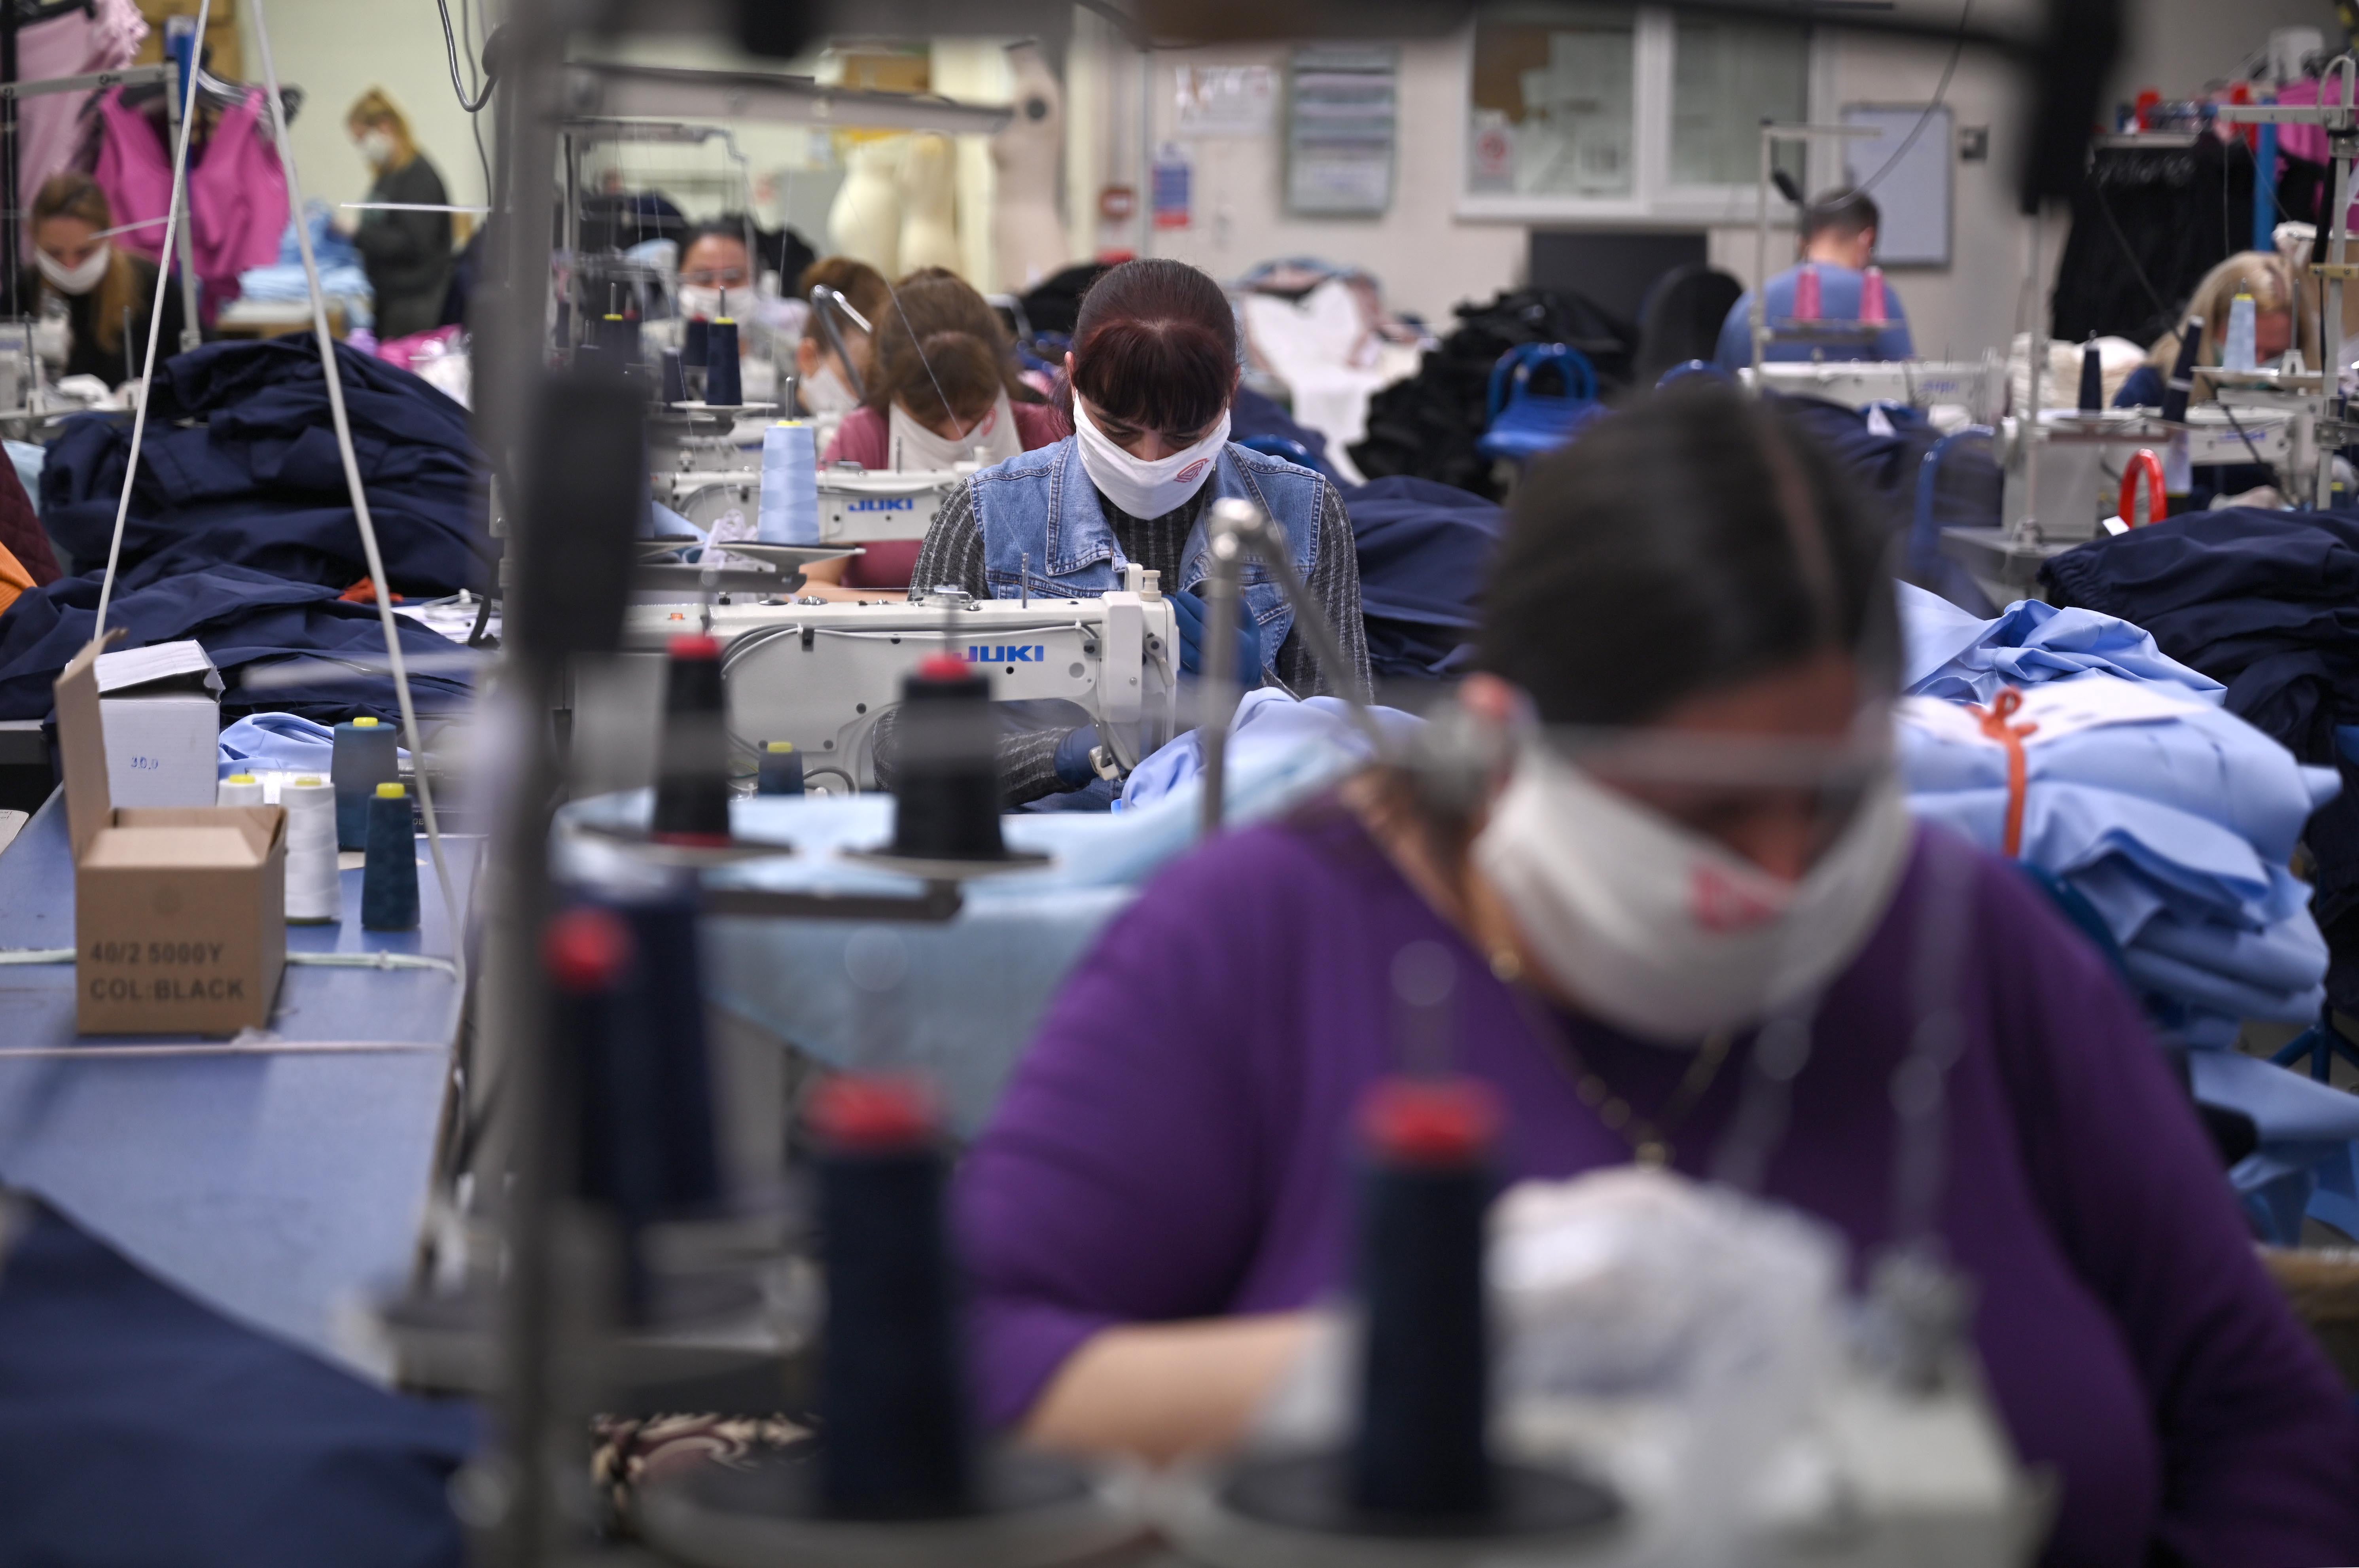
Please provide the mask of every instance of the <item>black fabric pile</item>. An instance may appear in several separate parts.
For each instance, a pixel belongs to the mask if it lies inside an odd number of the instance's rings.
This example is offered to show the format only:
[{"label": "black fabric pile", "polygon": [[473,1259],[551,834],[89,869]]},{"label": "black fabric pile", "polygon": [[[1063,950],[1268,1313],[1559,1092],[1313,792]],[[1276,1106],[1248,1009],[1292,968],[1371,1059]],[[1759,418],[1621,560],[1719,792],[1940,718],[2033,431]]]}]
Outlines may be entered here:
[{"label": "black fabric pile", "polygon": [[1371,670],[1378,682],[1450,681],[1470,670],[1482,587],[1505,524],[1499,506],[1462,490],[1412,477],[1391,477],[1342,491],[1354,533]]},{"label": "black fabric pile", "polygon": [[1476,443],[1487,429],[1489,378],[1502,354],[1532,343],[1567,343],[1591,359],[1603,392],[1626,384],[1636,341],[1636,329],[1577,293],[1526,289],[1502,294],[1485,304],[1464,303],[1455,310],[1459,323],[1423,360],[1418,375],[1375,393],[1369,407],[1365,439],[1349,450],[1355,466],[1371,480],[1403,475],[1432,480],[1495,500],[1501,498],[1489,461],[1477,453]]},{"label": "black fabric pile", "polygon": [[1813,436],[1858,485],[1891,534],[1897,568],[1905,579],[1942,596],[1973,615],[1988,617],[1998,611],[1965,568],[1939,551],[1940,529],[1949,527],[1995,527],[2000,521],[2004,476],[1986,442],[1960,443],[1944,454],[1936,480],[1930,525],[1921,537],[1915,530],[1916,509],[1925,458],[1943,438],[1941,432],[1910,409],[1886,410],[1879,431],[1866,411],[1814,398],[1787,397],[1780,401],[1798,423]]},{"label": "black fabric pile", "polygon": [[2225,684],[2224,706],[2288,746],[2304,763],[2340,768],[2344,792],[2311,818],[2304,837],[2317,868],[2312,909],[2331,950],[2328,997],[2339,1011],[2359,1011],[2359,768],[2338,747],[2336,730],[2359,722],[2359,511],[2293,512],[2231,508],[2184,515],[2077,548],[2048,561],[2041,573],[2052,601],[2119,616],[2148,630],[2163,651]]},{"label": "black fabric pile", "polygon": [[[398,713],[390,681],[380,675],[331,683],[240,691],[234,671],[243,665],[304,653],[381,662],[382,642],[374,607],[337,600],[368,573],[330,415],[325,378],[310,338],[209,344],[159,366],[109,619],[132,628],[133,645],[194,637],[232,681],[224,711],[289,710],[321,718]],[[483,525],[484,469],[462,408],[410,373],[340,345],[339,363],[357,459],[392,591],[429,598],[490,585],[495,555]],[[49,681],[94,630],[97,597],[128,457],[130,423],[117,416],[80,416],[51,447],[41,482],[43,526],[82,573],[23,594],[0,618],[0,717],[43,717],[50,707]],[[466,681],[445,672],[412,676],[421,707],[446,712],[465,696]],[[458,655],[457,644],[404,622],[404,648],[419,654]]]},{"label": "black fabric pile", "polygon": [[2208,269],[2250,243],[2254,171],[2252,155],[2241,141],[2225,143],[2207,134],[2185,148],[2097,148],[2086,180],[2074,201],[2071,231],[2057,276],[2052,321],[2053,336],[2077,343],[2091,334],[2118,336],[2148,344],[2176,327],[2178,315]]}]

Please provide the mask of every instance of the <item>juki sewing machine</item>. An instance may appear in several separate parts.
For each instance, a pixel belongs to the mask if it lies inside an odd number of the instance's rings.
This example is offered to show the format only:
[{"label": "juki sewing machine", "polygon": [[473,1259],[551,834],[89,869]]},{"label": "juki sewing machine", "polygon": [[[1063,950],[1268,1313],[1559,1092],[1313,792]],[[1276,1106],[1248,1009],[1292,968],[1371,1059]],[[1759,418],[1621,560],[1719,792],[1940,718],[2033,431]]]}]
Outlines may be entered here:
[{"label": "juki sewing machine", "polygon": [[[937,515],[973,466],[962,465],[964,471],[870,471],[841,463],[820,470],[817,478],[821,544],[859,545],[869,541],[922,539]],[[655,474],[655,498],[704,530],[732,509],[750,517],[756,515],[761,485],[758,468]]]},{"label": "juki sewing machine", "polygon": [[876,787],[873,738],[877,723],[898,702],[901,680],[919,660],[946,652],[990,670],[995,701],[1066,702],[1097,727],[1110,763],[1128,770],[1179,732],[1179,637],[1175,610],[1149,573],[1133,564],[1122,590],[1100,597],[974,600],[958,591],[940,591],[898,604],[794,602],[636,604],[627,614],[622,656],[607,664],[576,667],[571,711],[576,748],[592,752],[608,788],[649,781],[663,683],[663,656],[672,636],[703,631],[721,641],[732,745],[748,757],[762,743],[788,740],[802,753],[813,788],[845,793]]}]

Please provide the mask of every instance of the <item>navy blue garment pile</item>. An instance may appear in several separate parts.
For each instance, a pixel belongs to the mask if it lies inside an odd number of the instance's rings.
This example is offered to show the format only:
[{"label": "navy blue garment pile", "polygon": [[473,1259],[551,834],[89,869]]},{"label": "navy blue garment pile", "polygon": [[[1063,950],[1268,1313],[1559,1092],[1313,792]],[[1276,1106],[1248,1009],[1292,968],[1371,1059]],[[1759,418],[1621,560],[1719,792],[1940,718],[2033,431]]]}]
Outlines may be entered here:
[{"label": "navy blue garment pile", "polygon": [[34,1203],[0,1273],[0,1563],[134,1568],[169,1563],[183,1568],[458,1568],[466,1560],[461,1529],[446,1501],[449,1478],[478,1445],[480,1421],[472,1408],[394,1396],[223,1318],[149,1276],[46,1206]]},{"label": "navy blue garment pile", "polygon": [[[1780,402],[1864,492],[1898,546],[1896,555],[1905,579],[1944,597],[1969,613],[1985,619],[1999,613],[1963,566],[1939,554],[1937,531],[1913,549],[1911,539],[1923,461],[1943,435],[1911,408],[1886,409],[1888,434],[1871,429],[1866,411],[1815,398],[1786,397]],[[1934,498],[1933,527],[1996,527],[2002,506],[2003,474],[1985,444],[1962,445],[1945,453]]]},{"label": "navy blue garment pile", "polygon": [[[328,721],[366,713],[392,720],[399,711],[389,677],[318,670],[319,679],[299,686],[240,689],[234,670],[256,661],[305,654],[382,663],[382,634],[374,606],[336,602],[368,572],[334,434],[324,374],[309,336],[205,345],[159,366],[109,619],[130,631],[129,647],[188,637],[201,642],[230,682],[224,712],[290,711]],[[397,593],[429,597],[488,584],[495,557],[482,524],[485,465],[470,435],[467,410],[412,374],[339,344],[339,365],[355,449],[389,583]],[[82,573],[23,595],[0,616],[0,718],[46,716],[53,676],[94,632],[99,587],[128,459],[130,423],[118,415],[74,418],[50,449],[41,477],[42,522]],[[420,710],[448,712],[467,698],[468,681],[447,670],[411,676]],[[403,620],[405,650],[447,658],[461,651],[451,640]]]},{"label": "navy blue garment pile", "polygon": [[2359,773],[2334,744],[2336,726],[2359,723],[2359,511],[2291,512],[2232,508],[2188,514],[2078,548],[2049,561],[2041,572],[2051,600],[2123,617],[2148,630],[2162,651],[2226,685],[2224,706],[2286,746],[2303,762],[2342,768],[2344,793],[2312,817],[2303,837],[2317,865],[2312,909],[2332,953],[2328,997],[2339,1010],[2359,1010]]},{"label": "navy blue garment pile", "polygon": [[[324,376],[310,337],[208,344],[161,365],[124,539],[119,590],[224,563],[248,566],[290,581],[348,588],[367,570],[333,432]],[[488,586],[493,556],[482,522],[484,470],[462,407],[408,372],[339,344],[339,363],[357,458],[393,591],[423,597]],[[131,443],[129,420],[103,414],[74,419],[51,448],[41,479],[42,522],[83,571],[103,566]]]},{"label": "navy blue garment pile", "polygon": [[1466,672],[1483,583],[1503,528],[1503,508],[1481,496],[1434,481],[1398,475],[1341,491],[1355,536],[1371,670],[1378,681],[1449,680]]},{"label": "navy blue garment pile", "polygon": [[[248,691],[239,685],[240,671],[258,661],[299,656],[382,664],[385,646],[375,607],[340,601],[333,587],[287,581],[247,567],[223,565],[118,590],[109,608],[110,624],[128,628],[127,648],[190,637],[202,645],[224,676],[223,712],[231,719],[254,711],[288,711],[330,723],[366,713],[390,723],[400,717],[391,681],[384,676],[338,679],[339,671],[322,664],[314,682]],[[0,718],[43,719],[53,706],[52,683],[65,663],[94,636],[101,582],[94,572],[26,593],[0,616]],[[413,699],[422,713],[449,712],[462,705],[471,689],[462,677],[412,670]],[[457,645],[412,621],[397,616],[406,654],[447,657],[460,653]]]}]

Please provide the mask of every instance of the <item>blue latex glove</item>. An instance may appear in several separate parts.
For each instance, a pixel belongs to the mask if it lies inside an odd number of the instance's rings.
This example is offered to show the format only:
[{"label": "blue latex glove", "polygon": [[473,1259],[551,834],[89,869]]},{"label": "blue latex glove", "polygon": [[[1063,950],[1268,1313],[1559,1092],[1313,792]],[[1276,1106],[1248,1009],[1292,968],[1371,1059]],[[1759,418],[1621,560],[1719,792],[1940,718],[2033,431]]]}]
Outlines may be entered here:
[{"label": "blue latex glove", "polygon": [[1054,754],[1054,768],[1060,781],[1073,789],[1085,788],[1096,780],[1098,776],[1091,761],[1091,753],[1101,742],[1094,724],[1086,724],[1067,734],[1060,741]]},{"label": "blue latex glove", "polygon": [[[1209,619],[1209,608],[1200,594],[1188,591],[1175,591],[1166,595],[1174,604],[1181,641],[1181,667],[1184,673],[1202,674],[1201,645]],[[1258,624],[1248,608],[1240,603],[1236,672],[1246,687],[1256,685],[1261,679],[1263,664]]]}]

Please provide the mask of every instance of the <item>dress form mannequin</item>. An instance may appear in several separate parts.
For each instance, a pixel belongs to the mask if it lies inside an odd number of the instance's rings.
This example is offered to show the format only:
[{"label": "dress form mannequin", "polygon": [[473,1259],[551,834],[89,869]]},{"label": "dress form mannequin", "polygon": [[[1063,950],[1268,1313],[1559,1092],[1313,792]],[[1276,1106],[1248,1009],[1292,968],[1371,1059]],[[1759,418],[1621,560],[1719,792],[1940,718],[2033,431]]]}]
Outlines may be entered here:
[{"label": "dress form mannequin", "polygon": [[1068,265],[1073,257],[1056,193],[1065,139],[1061,87],[1033,43],[1011,46],[1007,57],[1014,82],[1014,117],[992,138],[991,150],[997,176],[992,237],[999,286],[1011,292],[1025,292]]},{"label": "dress form mannequin", "polygon": [[962,258],[956,226],[956,154],[954,145],[947,136],[923,132],[909,138],[900,170],[901,224],[898,251],[899,266],[904,273],[931,266],[962,272]]},{"label": "dress form mannequin", "polygon": [[901,204],[897,178],[904,147],[904,137],[855,142],[846,152],[847,177],[832,204],[828,225],[832,251],[867,263],[889,278],[900,275]]}]

